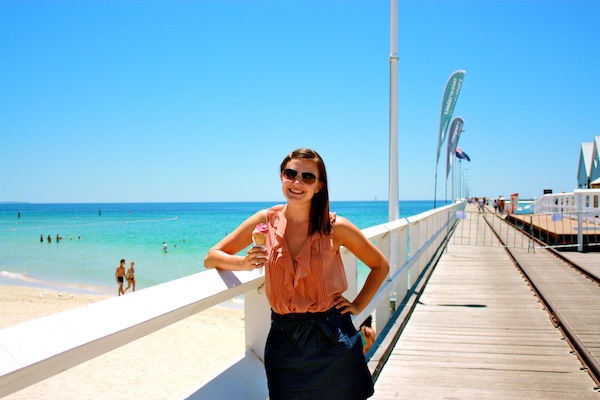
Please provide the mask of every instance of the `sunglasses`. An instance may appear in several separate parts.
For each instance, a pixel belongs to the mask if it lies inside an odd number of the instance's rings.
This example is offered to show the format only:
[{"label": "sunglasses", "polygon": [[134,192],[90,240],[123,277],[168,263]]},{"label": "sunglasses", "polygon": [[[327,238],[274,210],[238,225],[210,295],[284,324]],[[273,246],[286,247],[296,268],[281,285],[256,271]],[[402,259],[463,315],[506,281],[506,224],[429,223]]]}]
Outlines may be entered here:
[{"label": "sunglasses", "polygon": [[[310,172],[302,172],[299,179],[304,183],[309,185],[314,183],[317,179],[316,175]],[[294,181],[297,179],[299,172],[293,169],[287,168],[282,173],[283,177],[286,179]]]}]

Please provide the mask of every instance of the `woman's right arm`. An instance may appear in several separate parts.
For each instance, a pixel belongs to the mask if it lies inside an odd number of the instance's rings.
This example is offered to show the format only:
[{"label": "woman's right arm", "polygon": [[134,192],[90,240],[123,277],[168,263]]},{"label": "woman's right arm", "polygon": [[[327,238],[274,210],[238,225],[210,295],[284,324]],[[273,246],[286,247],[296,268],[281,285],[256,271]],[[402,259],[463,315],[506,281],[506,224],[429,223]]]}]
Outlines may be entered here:
[{"label": "woman's right arm", "polygon": [[210,249],[204,259],[204,264],[206,268],[216,268],[224,270],[240,271],[241,270],[250,270],[264,266],[267,256],[266,249],[259,247],[251,247],[246,254],[242,256],[236,255],[241,251],[247,247],[252,243],[252,233],[258,223],[265,223],[267,216],[267,210],[261,210],[249,218],[240,225],[232,232]]}]

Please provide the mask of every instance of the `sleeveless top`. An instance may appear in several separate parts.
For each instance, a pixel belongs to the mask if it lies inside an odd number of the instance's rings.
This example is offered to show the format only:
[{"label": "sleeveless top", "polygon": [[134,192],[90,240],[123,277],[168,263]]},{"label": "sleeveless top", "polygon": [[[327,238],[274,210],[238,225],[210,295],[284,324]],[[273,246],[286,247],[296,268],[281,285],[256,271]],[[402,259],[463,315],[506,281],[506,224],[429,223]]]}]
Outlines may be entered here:
[{"label": "sleeveless top", "polygon": [[[265,268],[265,289],[268,300],[273,311],[279,314],[318,312],[326,311],[332,307],[335,296],[344,292],[348,288],[344,268],[339,251],[334,250],[333,237],[333,231],[327,236],[316,233],[309,237],[294,260],[290,254],[286,239],[286,229],[287,221],[282,211],[284,205],[278,205],[269,209],[267,213],[267,220],[268,230],[266,244],[268,255],[268,261]],[[335,213],[330,213],[332,225],[335,221]]]}]

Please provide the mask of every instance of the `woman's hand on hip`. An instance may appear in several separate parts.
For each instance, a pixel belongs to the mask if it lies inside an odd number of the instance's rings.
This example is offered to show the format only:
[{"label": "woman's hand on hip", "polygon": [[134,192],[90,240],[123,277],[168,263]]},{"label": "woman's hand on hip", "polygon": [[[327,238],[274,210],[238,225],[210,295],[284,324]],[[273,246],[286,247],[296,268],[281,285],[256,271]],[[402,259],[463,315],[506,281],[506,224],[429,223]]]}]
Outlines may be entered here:
[{"label": "woman's hand on hip", "polygon": [[334,300],[334,305],[342,314],[349,313],[353,315],[357,315],[360,311],[356,305],[340,295],[338,295]]}]

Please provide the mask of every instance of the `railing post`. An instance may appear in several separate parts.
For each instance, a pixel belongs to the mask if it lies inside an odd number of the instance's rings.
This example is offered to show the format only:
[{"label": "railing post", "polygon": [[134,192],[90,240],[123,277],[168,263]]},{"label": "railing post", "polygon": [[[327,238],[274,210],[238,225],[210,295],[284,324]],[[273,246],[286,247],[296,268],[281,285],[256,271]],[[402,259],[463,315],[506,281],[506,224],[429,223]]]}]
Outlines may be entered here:
[{"label": "railing post", "polygon": [[[408,235],[409,251],[409,260],[411,260],[419,251],[421,247],[420,238],[421,219],[415,216],[416,217],[408,217],[406,221],[409,221]],[[418,270],[420,270],[420,265],[421,259],[419,258],[407,271],[407,289],[412,287],[418,277]]]},{"label": "railing post", "polygon": [[577,235],[578,247],[578,251],[581,252],[583,251],[583,227],[584,229],[583,222],[583,196],[581,192],[575,192],[576,200],[577,211],[578,231]]},{"label": "railing post", "polygon": [[[408,220],[404,219],[391,222],[386,225],[391,233],[389,246],[390,262],[390,279],[409,261],[409,238],[408,234],[409,228]],[[406,268],[402,274],[405,278],[400,280],[397,279],[392,282],[390,290],[390,297],[395,299],[392,312],[396,310],[407,293],[406,275],[408,274]],[[398,282],[402,282],[401,286]],[[379,249],[383,251],[385,249]]]},{"label": "railing post", "polygon": [[354,299],[358,294],[358,274],[357,259],[347,248],[340,248],[341,256],[345,271],[348,288],[343,294],[346,298],[350,299]]},{"label": "railing post", "polygon": [[264,350],[271,323],[270,318],[270,307],[264,289],[264,283],[260,287],[245,293],[244,300],[245,343],[246,349],[251,349],[264,363]]},{"label": "railing post", "polygon": [[[390,268],[390,272],[386,280],[390,280],[390,276],[398,269],[397,258],[397,235],[395,230],[393,230],[380,241],[381,242],[375,244],[384,255],[389,255],[388,261]],[[375,321],[379,327],[383,327],[389,320],[392,313],[391,299],[393,295],[397,305],[398,300],[395,296],[395,289],[393,284],[391,285],[391,290],[386,293],[386,295],[382,301],[378,303],[375,309]]]}]

